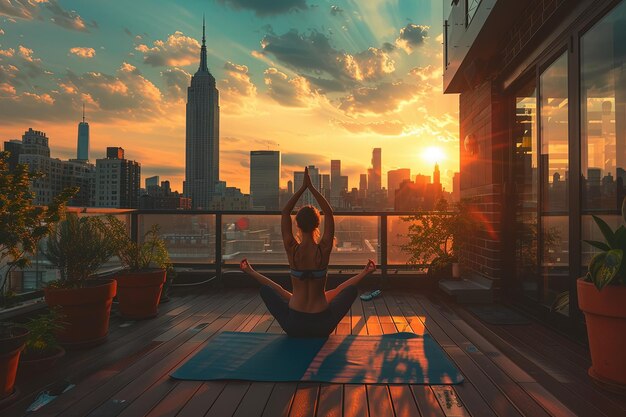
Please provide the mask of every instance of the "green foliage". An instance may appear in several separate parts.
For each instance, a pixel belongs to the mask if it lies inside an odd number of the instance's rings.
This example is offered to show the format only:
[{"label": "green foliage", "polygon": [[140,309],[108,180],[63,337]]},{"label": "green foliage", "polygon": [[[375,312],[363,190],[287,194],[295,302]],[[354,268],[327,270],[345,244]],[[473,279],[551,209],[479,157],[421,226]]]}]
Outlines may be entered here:
[{"label": "green foliage", "polygon": [[112,216],[108,216],[107,221],[107,235],[115,242],[118,249],[117,254],[123,266],[129,270],[135,272],[152,268],[156,268],[170,270],[172,265],[170,259],[168,250],[164,240],[159,235],[159,225],[155,224],[145,234],[143,238],[143,243],[139,244],[131,239],[128,233],[126,225],[124,222]]},{"label": "green foliage", "polygon": [[63,321],[63,316],[60,311],[59,306],[51,309],[48,313],[40,315],[38,317],[31,319],[24,325],[30,332],[26,340],[24,353],[29,356],[38,357],[46,354],[57,349],[59,345],[54,333],[63,329],[67,325]]},{"label": "green foliage", "polygon": [[466,203],[457,203],[451,212],[446,201],[441,200],[437,205],[435,211],[417,214],[413,216],[403,217],[402,220],[410,223],[406,237],[409,241],[401,246],[401,250],[410,255],[408,263],[425,265],[433,262],[432,266],[442,268],[459,259],[462,253],[462,249],[469,238],[479,230],[479,224],[474,218]]},{"label": "green foliage", "polygon": [[60,222],[48,239],[44,254],[53,265],[59,269],[61,277],[58,281],[49,284],[57,288],[78,288],[82,286],[85,280],[89,278],[118,251],[118,243],[107,235],[107,228],[100,217],[79,217],[74,213],[69,213],[64,221]]},{"label": "green foliage", "polygon": [[9,266],[5,274],[2,286],[3,290],[10,271],[16,268],[23,268],[28,266],[30,262],[28,255],[36,251],[39,241],[50,234],[53,227],[64,215],[66,202],[79,190],[75,187],[66,189],[54,198],[52,203],[48,207],[33,205],[34,195],[30,188],[31,182],[35,179],[40,178],[43,174],[30,172],[27,165],[19,164],[13,171],[9,171],[8,160],[9,152],[0,152],[0,265],[5,264]]},{"label": "green foliage", "polygon": [[[614,231],[611,228],[604,220],[597,216],[592,216],[606,242],[585,240],[586,243],[601,251],[594,256],[590,262],[587,274],[586,279],[594,284],[599,291],[605,287],[611,284],[617,284],[626,285],[626,264],[623,260],[626,249],[626,228],[622,225]],[[622,215],[626,222],[626,197],[622,205]]]}]

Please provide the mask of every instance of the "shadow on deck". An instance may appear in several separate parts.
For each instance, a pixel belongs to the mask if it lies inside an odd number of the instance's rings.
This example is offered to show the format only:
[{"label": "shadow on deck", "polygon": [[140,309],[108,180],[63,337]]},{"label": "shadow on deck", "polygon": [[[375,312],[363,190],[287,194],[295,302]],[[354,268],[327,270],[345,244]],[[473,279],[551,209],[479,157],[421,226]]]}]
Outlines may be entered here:
[{"label": "shadow on deck", "polygon": [[299,383],[200,382],[171,380],[168,374],[220,331],[282,332],[280,328],[267,311],[256,291],[251,289],[207,289],[193,293],[181,293],[162,305],[157,319],[127,323],[113,312],[108,342],[90,350],[69,352],[52,370],[34,378],[18,377],[17,383],[22,393],[20,401],[2,412],[2,416],[21,416],[39,393],[51,385],[65,380],[77,385],[32,415],[39,416],[216,416],[267,417],[286,416],[471,416],[478,417],[501,416],[570,416],[609,417],[626,415],[626,399],[603,391],[595,386],[585,374],[590,362],[586,349],[558,335],[537,323],[504,326],[486,325],[461,307],[422,292],[388,291],[374,301],[364,302],[357,298],[350,312],[337,327],[337,334],[365,334],[376,335],[406,331],[418,333],[429,332],[464,374],[465,382],[457,386],[415,385],[366,385]]}]

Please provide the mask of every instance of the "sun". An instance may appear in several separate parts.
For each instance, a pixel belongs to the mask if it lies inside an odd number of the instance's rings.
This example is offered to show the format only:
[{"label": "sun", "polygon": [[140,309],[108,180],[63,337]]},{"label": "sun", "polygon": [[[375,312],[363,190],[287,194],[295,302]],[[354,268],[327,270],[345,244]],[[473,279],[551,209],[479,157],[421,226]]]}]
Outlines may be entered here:
[{"label": "sun", "polygon": [[428,147],[423,151],[422,156],[425,161],[430,162],[434,164],[435,163],[440,162],[445,159],[445,153],[438,147]]}]

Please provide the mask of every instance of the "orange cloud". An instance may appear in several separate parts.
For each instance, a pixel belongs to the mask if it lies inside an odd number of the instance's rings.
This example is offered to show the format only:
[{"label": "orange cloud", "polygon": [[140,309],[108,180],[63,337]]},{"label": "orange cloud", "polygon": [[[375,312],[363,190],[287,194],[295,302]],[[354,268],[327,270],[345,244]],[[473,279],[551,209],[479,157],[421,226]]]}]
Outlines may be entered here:
[{"label": "orange cloud", "polygon": [[154,66],[170,66],[175,67],[186,66],[192,64],[196,64],[198,60],[198,53],[200,46],[199,42],[193,38],[185,36],[182,32],[177,31],[165,40],[156,40],[151,47],[144,44],[139,44],[135,49],[144,54],[144,63]]},{"label": "orange cloud", "polygon": [[96,53],[94,48],[86,47],[74,47],[69,50],[69,53],[78,57],[83,58],[91,58],[95,57]]}]

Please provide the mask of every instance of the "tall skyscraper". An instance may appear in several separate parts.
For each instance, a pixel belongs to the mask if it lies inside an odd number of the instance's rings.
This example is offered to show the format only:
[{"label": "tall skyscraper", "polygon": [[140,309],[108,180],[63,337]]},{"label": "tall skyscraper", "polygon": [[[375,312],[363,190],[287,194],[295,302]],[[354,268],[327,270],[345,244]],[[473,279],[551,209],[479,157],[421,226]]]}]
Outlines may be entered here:
[{"label": "tall skyscraper", "polygon": [[250,195],[252,202],[254,208],[258,207],[267,210],[276,210],[279,208],[280,180],[280,151],[250,151]]},{"label": "tall skyscraper", "polygon": [[216,87],[216,80],[208,70],[204,18],[203,19],[203,33],[199,68],[192,78],[188,93],[186,112],[186,169],[184,187],[184,194],[192,199],[192,207],[196,209],[209,207],[219,179],[219,93]]},{"label": "tall skyscraper", "polygon": [[83,112],[82,121],[78,125],[77,157],[77,161],[85,161],[85,162],[89,160],[89,124],[85,120],[85,108],[83,103]]},{"label": "tall skyscraper", "polygon": [[365,198],[367,193],[368,185],[368,175],[366,174],[360,174],[359,189],[359,198]]},{"label": "tall skyscraper", "polygon": [[391,170],[387,172],[388,187],[387,185],[388,193],[388,200],[390,207],[394,206],[395,195],[395,191],[399,189],[402,182],[406,180],[410,181],[410,169],[404,168],[401,169]]},{"label": "tall skyscraper", "polygon": [[377,191],[381,189],[382,183],[382,165],[381,148],[374,148],[372,154],[372,161],[371,159],[372,168],[368,169],[368,191]]},{"label": "tall skyscraper", "polygon": [[457,172],[453,174],[453,184],[452,197],[452,201],[457,202],[461,201],[460,200],[460,174],[461,173]]},{"label": "tall skyscraper", "polygon": [[339,198],[341,189],[340,191],[341,161],[339,160],[331,160],[331,172],[330,176],[331,186],[331,198],[334,199]]}]

